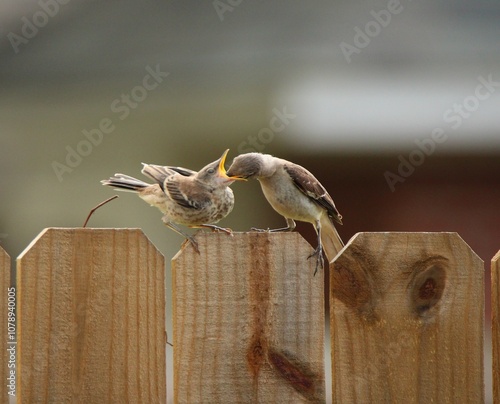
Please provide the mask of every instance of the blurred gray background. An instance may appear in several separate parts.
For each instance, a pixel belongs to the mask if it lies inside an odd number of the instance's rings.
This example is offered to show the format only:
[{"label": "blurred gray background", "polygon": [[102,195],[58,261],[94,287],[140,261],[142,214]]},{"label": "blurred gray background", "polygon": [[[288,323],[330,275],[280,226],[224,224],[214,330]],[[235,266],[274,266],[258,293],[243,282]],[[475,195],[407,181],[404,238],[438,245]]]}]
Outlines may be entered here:
[{"label": "blurred gray background", "polygon": [[[229,160],[240,152],[261,151],[295,161],[309,168],[328,188],[345,220],[340,232],[346,241],[359,231],[457,231],[487,264],[500,246],[500,3],[494,0],[438,1],[295,1],[253,2],[242,0],[160,2],[55,0],[51,1],[3,0],[0,4],[0,243],[14,259],[44,227],[80,227],[92,207],[115,193],[98,182],[118,171],[141,178],[141,162],[200,168],[230,147]],[[132,194],[120,194],[120,198],[97,211],[88,225],[95,227],[140,227],[169,260],[177,251],[183,239],[161,225],[160,214]],[[238,230],[284,225],[284,220],[267,205],[256,182],[234,184],[237,203],[233,213],[219,224]],[[487,400],[491,400],[490,354],[486,354]],[[310,225],[302,225],[297,228],[312,244],[316,241]],[[167,328],[171,336],[170,301]]]}]

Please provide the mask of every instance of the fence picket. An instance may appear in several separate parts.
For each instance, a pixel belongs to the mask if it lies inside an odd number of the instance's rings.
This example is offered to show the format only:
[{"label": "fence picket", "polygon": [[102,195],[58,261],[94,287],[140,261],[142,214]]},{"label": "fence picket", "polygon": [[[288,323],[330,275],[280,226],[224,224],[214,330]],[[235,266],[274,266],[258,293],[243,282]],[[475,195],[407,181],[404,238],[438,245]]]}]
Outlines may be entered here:
[{"label": "fence picket", "polygon": [[[357,233],[330,266],[330,320],[332,359],[332,391],[334,403],[376,402],[449,402],[484,403],[483,344],[484,308],[484,264],[456,233]],[[16,294],[17,316],[17,347],[16,390],[18,402],[166,402],[164,258],[139,229],[45,229],[18,258]],[[202,232],[196,236],[200,254],[188,242],[172,260],[174,343],[174,399],[175,403],[250,402],[268,403],[324,402],[324,284],[322,275],[313,276],[315,260],[307,258],[313,250],[298,233],[243,233],[227,234]],[[493,404],[500,404],[500,250],[491,261],[493,373]],[[10,258],[0,246],[0,315],[8,320],[8,292],[10,284]],[[2,381],[9,377],[8,328],[2,326]],[[0,383],[0,404],[9,402],[8,383]]]},{"label": "fence picket", "polygon": [[174,306],[174,399],[176,403],[280,403],[325,402],[324,371],[324,283],[322,273],[313,276],[315,259],[307,259],[313,249],[298,233],[252,233],[219,234],[201,233],[196,237],[200,254],[189,244],[172,259]]},{"label": "fence picket", "polygon": [[330,302],[333,390],[333,403],[373,402],[438,403],[484,403],[483,348],[484,301],[484,268],[482,262],[456,233],[358,233],[350,241],[343,252],[331,265],[331,298]]},{"label": "fence picket", "polygon": [[18,258],[17,269],[18,301],[18,331],[20,370],[18,381],[18,402],[94,403],[99,402],[141,402],[162,403],[166,401],[165,357],[165,322],[164,258],[139,229],[48,228],[44,230]]}]

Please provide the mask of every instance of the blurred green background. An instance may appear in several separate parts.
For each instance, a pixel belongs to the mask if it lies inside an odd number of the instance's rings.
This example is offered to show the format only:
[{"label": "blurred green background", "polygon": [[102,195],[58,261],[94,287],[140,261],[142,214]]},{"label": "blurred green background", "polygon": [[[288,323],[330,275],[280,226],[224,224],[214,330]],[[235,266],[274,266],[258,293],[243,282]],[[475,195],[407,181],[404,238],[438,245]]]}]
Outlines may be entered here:
[{"label": "blurred green background", "polygon": [[[500,247],[500,24],[500,3],[493,0],[383,1],[361,2],[335,1],[306,2],[302,1],[253,2],[240,0],[163,2],[54,0],[39,1],[3,0],[0,6],[0,201],[0,244],[15,258],[44,227],[80,227],[92,207],[115,193],[98,182],[119,171],[140,178],[141,162],[199,168],[219,157],[226,148],[231,149],[228,161],[240,152],[261,151],[303,164],[321,180],[333,197],[346,223],[338,230],[345,241],[360,231],[457,231],[487,264]],[[184,240],[163,226],[160,213],[133,195],[120,193],[120,198],[97,211],[89,222],[90,227],[140,227],[169,260]],[[253,227],[279,227],[285,221],[266,204],[256,181],[235,184],[236,206],[232,214],[219,224],[243,231]],[[491,397],[490,353],[485,356],[488,401]],[[314,244],[313,226],[299,225],[298,230]],[[171,334],[170,316],[166,327]]]}]

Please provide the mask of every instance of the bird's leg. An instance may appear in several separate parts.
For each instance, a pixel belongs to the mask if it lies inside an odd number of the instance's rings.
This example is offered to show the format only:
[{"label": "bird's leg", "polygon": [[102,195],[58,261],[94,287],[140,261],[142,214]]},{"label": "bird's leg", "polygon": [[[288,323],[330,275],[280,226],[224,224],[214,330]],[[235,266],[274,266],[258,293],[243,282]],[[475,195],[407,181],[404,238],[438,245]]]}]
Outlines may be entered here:
[{"label": "bird's leg", "polygon": [[315,225],[317,234],[317,247],[314,252],[310,255],[309,255],[308,259],[312,257],[316,256],[316,265],[314,273],[314,277],[315,276],[317,272],[319,267],[323,268],[324,266],[323,249],[321,241],[321,226],[319,220],[317,220]]},{"label": "bird's leg", "polygon": [[200,252],[198,246],[198,244],[194,239],[193,237],[185,233],[173,223],[170,221],[162,219],[163,223],[169,228],[179,234],[186,238],[192,245],[195,250],[199,255]]},{"label": "bird's leg", "polygon": [[213,230],[214,231],[221,231],[226,233],[230,235],[232,235],[232,231],[230,228],[226,228],[220,227],[216,225],[210,224],[200,224],[202,225],[190,226],[188,227],[195,228],[209,228]]},{"label": "bird's leg", "polygon": [[261,229],[252,227],[251,230],[259,232],[279,232],[292,231],[295,229],[296,225],[295,221],[293,219],[287,218],[286,217],[287,227],[280,228],[274,229]]},{"label": "bird's leg", "polygon": [[324,267],[323,249],[320,241],[317,247],[313,253],[308,257],[308,259],[312,257],[316,256],[316,265],[314,273],[314,277],[320,267]]}]

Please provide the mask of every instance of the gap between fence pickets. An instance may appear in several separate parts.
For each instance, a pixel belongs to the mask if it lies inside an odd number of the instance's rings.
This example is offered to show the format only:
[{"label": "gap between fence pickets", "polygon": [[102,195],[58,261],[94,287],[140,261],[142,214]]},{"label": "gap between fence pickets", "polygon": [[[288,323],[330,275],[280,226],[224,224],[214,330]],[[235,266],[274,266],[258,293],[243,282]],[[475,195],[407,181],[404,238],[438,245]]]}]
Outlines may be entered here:
[{"label": "gap between fence pickets", "polygon": [[500,249],[492,259],[491,264],[491,292],[492,330],[492,369],[493,391],[493,404],[500,404]]}]

